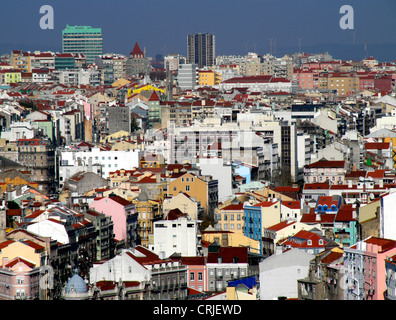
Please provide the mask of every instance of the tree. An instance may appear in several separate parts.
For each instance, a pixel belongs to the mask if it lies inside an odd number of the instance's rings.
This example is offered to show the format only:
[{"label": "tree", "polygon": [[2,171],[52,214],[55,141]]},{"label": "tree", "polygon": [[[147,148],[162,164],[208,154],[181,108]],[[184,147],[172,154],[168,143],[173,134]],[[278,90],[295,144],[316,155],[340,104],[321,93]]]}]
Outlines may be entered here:
[{"label": "tree", "polygon": [[7,208],[10,209],[20,209],[20,206],[14,201],[8,201],[7,204]]},{"label": "tree", "polygon": [[139,126],[139,125],[137,121],[136,116],[132,116],[131,119],[131,133],[132,133],[141,129]]}]

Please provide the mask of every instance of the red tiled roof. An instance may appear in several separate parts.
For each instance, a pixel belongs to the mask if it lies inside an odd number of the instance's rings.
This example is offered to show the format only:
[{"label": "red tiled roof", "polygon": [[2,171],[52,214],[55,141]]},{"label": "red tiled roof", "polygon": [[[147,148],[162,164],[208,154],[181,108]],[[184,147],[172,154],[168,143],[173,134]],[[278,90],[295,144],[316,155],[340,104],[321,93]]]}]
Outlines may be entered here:
[{"label": "red tiled roof", "polygon": [[158,96],[158,95],[155,90],[154,90],[150,97],[148,101],[160,101],[160,100]]},{"label": "red tiled roof", "polygon": [[130,205],[133,203],[119,196],[115,195],[116,196],[110,195],[109,198],[114,201],[120,204],[125,207],[126,206]]},{"label": "red tiled roof", "polygon": [[17,264],[17,263],[21,262],[27,265],[28,267],[33,268],[35,267],[35,264],[24,259],[20,257],[17,257],[15,258],[5,265],[6,268],[11,268]]},{"label": "red tiled roof", "polygon": [[328,264],[332,263],[337,260],[341,258],[343,256],[343,252],[334,252],[332,251],[323,258],[322,257],[321,262],[324,264]]},{"label": "red tiled roof", "polygon": [[233,263],[233,259],[234,257],[238,257],[238,263],[247,263],[247,247],[220,247],[218,252],[208,252],[207,264],[208,263],[218,263],[218,257],[222,257],[222,263]]},{"label": "red tiled roof", "polygon": [[329,209],[332,205],[338,206],[338,200],[334,200],[332,196],[320,196],[318,199],[317,203],[317,207],[319,205],[327,205]]},{"label": "red tiled roof", "polygon": [[336,214],[328,214],[330,213],[324,214],[318,214],[319,218],[318,220],[317,218],[317,214],[313,213],[306,213],[302,215],[300,222],[305,223],[333,223],[335,218]]},{"label": "red tiled roof", "polygon": [[135,247],[135,250],[139,251],[143,256],[138,255],[140,256],[135,255],[131,252],[127,251],[126,254],[143,266],[146,265],[155,263],[159,263],[169,261],[171,260],[168,260],[160,259],[158,255],[155,254],[149,250],[139,245],[140,246]]},{"label": "red tiled roof", "polygon": [[14,240],[8,240],[4,241],[0,243],[0,250],[7,247],[9,245],[15,242]]},{"label": "red tiled roof", "polygon": [[304,186],[304,190],[308,190],[311,189],[315,190],[320,189],[327,190],[325,189],[330,189],[330,185],[329,182],[324,182],[326,183],[306,183]]},{"label": "red tiled roof", "polygon": [[377,142],[366,142],[364,147],[365,147],[366,150],[374,150],[385,149],[389,149],[390,145],[390,143],[388,142],[379,143]]},{"label": "red tiled roof", "polygon": [[205,257],[201,256],[189,256],[187,257],[181,257],[181,261],[183,265],[205,265]]},{"label": "red tiled roof", "polygon": [[347,205],[345,204],[341,206],[337,213],[336,218],[335,216],[335,221],[345,221],[343,222],[350,221],[354,221],[353,214],[354,209],[353,209],[352,205]]},{"label": "red tiled roof", "polygon": [[308,168],[344,168],[345,164],[345,160],[340,161],[336,160],[320,160],[316,162],[306,166]]},{"label": "red tiled roof", "polygon": [[243,208],[244,204],[242,203],[238,203],[240,204],[232,204],[222,208],[221,211],[232,211],[243,210]]},{"label": "red tiled roof", "polygon": [[259,203],[258,203],[252,206],[257,207],[270,207],[274,205],[280,201],[271,202],[273,201],[264,201]]},{"label": "red tiled roof", "polygon": [[295,221],[288,221],[286,220],[274,225],[267,228],[265,229],[272,231],[278,231],[284,228],[294,224],[297,222]]},{"label": "red tiled roof", "polygon": [[134,47],[131,53],[131,55],[134,55],[139,54],[143,55],[143,53],[140,48],[137,42],[136,42]]},{"label": "red tiled roof", "polygon": [[299,209],[301,208],[301,204],[300,201],[282,201],[282,205],[283,205],[291,209]]}]

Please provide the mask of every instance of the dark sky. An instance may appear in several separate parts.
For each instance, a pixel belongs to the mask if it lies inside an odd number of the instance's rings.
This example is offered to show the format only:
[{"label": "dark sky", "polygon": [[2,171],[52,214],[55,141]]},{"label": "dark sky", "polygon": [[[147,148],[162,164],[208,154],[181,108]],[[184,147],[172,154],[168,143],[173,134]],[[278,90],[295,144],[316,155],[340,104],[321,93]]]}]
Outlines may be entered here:
[{"label": "dark sky", "polygon": [[[186,37],[188,33],[208,32],[216,35],[216,54],[244,54],[251,50],[262,54],[270,51],[270,38],[274,38],[275,52],[277,56],[298,51],[300,38],[303,52],[318,52],[329,51],[335,58],[352,59],[364,58],[364,44],[366,40],[368,54],[373,55],[381,60],[396,60],[396,0],[211,0],[67,0],[0,0],[0,55],[13,49],[34,50],[54,50],[61,51],[61,32],[66,24],[77,25],[89,25],[102,28],[104,39],[104,51],[129,54],[136,40],[141,48],[145,47],[149,56],[172,53],[186,54]],[[339,12],[341,5],[350,4],[354,10],[355,38],[352,30],[342,30],[338,24],[342,16]],[[54,30],[41,30],[39,24],[41,16],[39,12],[40,7],[47,4],[54,8]]]}]

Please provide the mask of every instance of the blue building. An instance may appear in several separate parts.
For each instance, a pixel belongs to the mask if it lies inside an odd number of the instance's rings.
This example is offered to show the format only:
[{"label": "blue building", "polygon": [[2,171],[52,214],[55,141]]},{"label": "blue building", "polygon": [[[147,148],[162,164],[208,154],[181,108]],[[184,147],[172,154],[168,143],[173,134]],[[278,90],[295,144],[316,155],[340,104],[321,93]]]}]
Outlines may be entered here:
[{"label": "blue building", "polygon": [[357,224],[356,219],[354,216],[354,209],[351,205],[347,205],[343,204],[338,211],[334,221],[334,229],[335,241],[340,244],[344,247],[349,247],[355,244],[358,240]]}]

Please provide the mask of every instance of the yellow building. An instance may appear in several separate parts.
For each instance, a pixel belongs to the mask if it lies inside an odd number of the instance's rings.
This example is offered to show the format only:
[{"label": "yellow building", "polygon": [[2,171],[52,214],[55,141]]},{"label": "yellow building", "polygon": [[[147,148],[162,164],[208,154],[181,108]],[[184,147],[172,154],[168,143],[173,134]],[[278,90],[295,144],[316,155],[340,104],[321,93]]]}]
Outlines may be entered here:
[{"label": "yellow building", "polygon": [[153,231],[153,223],[158,220],[162,218],[162,214],[160,210],[160,206],[158,201],[154,201],[149,199],[146,192],[142,191],[139,196],[132,201],[136,207],[136,211],[138,214],[139,232],[140,242],[142,246],[148,247],[152,239]]},{"label": "yellow building", "polygon": [[190,173],[186,173],[181,176],[169,182],[168,191],[168,196],[173,196],[177,195],[181,192],[188,194],[190,197],[194,197],[201,205],[204,209],[204,213],[210,215],[214,214],[214,211],[218,204],[218,184],[217,180],[212,180],[208,177],[199,177],[194,174]]},{"label": "yellow building", "polygon": [[198,84],[201,86],[212,86],[217,85],[221,82],[221,78],[222,78],[220,74],[212,70],[199,70],[198,73]]},{"label": "yellow building", "polygon": [[253,253],[260,253],[260,242],[243,235],[242,233],[238,233],[230,231],[215,230],[209,227],[202,232],[202,240],[212,243],[215,241],[224,247],[230,246],[231,247],[249,247]]},{"label": "yellow building", "polygon": [[165,161],[163,156],[158,154],[147,154],[143,155],[139,162],[139,166],[142,168],[164,168],[165,166]]},{"label": "yellow building", "polygon": [[0,84],[8,84],[21,82],[22,76],[22,74],[20,70],[15,70],[11,69],[9,70],[0,70]]},{"label": "yellow building", "polygon": [[40,267],[40,257],[41,253],[45,251],[44,247],[31,241],[22,241],[6,240],[0,243],[0,262],[4,263],[7,259],[9,261],[17,257],[20,257],[33,263],[38,267]]},{"label": "yellow building", "polygon": [[243,206],[243,202],[240,202],[238,199],[234,199],[229,205],[221,208],[222,209],[216,208],[215,211],[215,219],[218,230],[231,231],[237,233],[243,233],[243,215],[244,211]]},{"label": "yellow building", "polygon": [[336,73],[320,74],[319,77],[319,88],[321,89],[336,90],[339,96],[346,96],[352,93],[359,91],[359,77],[352,73],[340,73]]}]

